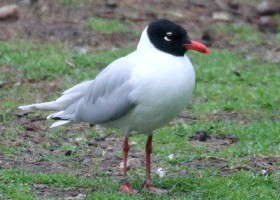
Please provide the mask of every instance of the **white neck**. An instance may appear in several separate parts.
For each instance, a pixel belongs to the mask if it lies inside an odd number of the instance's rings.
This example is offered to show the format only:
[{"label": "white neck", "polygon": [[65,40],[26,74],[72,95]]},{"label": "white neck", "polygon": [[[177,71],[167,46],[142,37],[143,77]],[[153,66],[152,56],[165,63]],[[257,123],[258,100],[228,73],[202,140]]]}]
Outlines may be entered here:
[{"label": "white neck", "polygon": [[149,38],[147,32],[147,28],[149,27],[146,27],[142,33],[141,38],[140,36],[140,40],[137,46],[137,51],[139,51],[143,53],[146,53],[148,51],[152,51],[156,50],[159,51],[151,42]]}]

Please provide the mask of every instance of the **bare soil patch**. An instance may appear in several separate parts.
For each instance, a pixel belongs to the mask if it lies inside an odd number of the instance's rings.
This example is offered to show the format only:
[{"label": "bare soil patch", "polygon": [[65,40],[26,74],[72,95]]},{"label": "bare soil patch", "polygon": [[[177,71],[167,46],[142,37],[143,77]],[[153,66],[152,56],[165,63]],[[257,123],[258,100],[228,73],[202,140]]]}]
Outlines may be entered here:
[{"label": "bare soil patch", "polygon": [[255,155],[251,156],[248,156],[248,162],[245,164],[238,166],[235,167],[231,170],[235,171],[240,170],[251,171],[257,174],[264,175],[262,176],[270,175],[280,169],[280,157],[276,157],[259,155]]},{"label": "bare soil patch", "polygon": [[207,169],[211,168],[217,170],[222,174],[229,168],[228,162],[225,159],[213,157],[205,157],[207,158],[203,158],[196,160],[192,160],[186,163],[186,164],[188,167],[189,168],[193,168],[198,170],[201,169]]},{"label": "bare soil patch", "polygon": [[[122,137],[117,137],[110,135],[108,137],[94,138],[81,138],[71,135],[73,132],[85,130],[85,127],[77,126],[70,130],[63,131],[55,138],[51,138],[46,134],[47,126],[45,121],[36,120],[25,122],[25,120],[21,120],[24,124],[24,131],[19,132],[17,138],[8,140],[1,141],[1,145],[18,148],[19,152],[13,156],[8,156],[4,154],[0,154],[0,168],[9,169],[21,169],[36,173],[62,173],[66,172],[73,175],[85,177],[95,177],[104,174],[118,178],[122,175],[122,170],[121,166],[122,158]],[[134,144],[130,145],[129,169],[134,169],[144,165],[145,158],[144,153],[137,152]],[[76,148],[74,151],[70,150],[63,150],[62,146],[66,143],[71,145]]]},{"label": "bare soil patch", "polygon": [[191,124],[196,122],[197,121],[210,120],[215,121],[219,121],[232,123],[236,123],[245,124],[259,119],[263,116],[260,115],[262,114],[254,116],[250,115],[250,117],[247,113],[237,112],[224,112],[210,113],[205,115],[195,116],[192,115],[185,112],[182,112],[177,118],[173,120],[173,123],[186,123]]},{"label": "bare soil patch", "polygon": [[207,148],[208,149],[212,151],[219,151],[239,141],[239,138],[235,136],[231,135],[216,135],[210,134],[206,131],[197,131],[195,134],[189,137],[190,144],[194,146],[200,145],[204,144]]},{"label": "bare soil patch", "polygon": [[[220,33],[216,30],[211,28],[211,25],[236,22],[251,23],[257,32],[259,25],[259,13],[256,7],[257,4],[253,5],[247,3],[235,2],[225,0],[219,1],[197,1],[189,0],[184,2],[180,1],[173,1],[167,2],[162,0],[158,1],[153,0],[145,3],[139,0],[132,0],[116,1],[111,4],[106,1],[94,1],[90,0],[83,3],[65,3],[53,1],[45,1],[41,0],[35,1],[9,1],[5,0],[1,2],[0,6],[8,5],[14,3],[18,3],[20,15],[18,20],[0,22],[0,40],[7,40],[16,37],[23,38],[45,42],[66,42],[74,46],[88,46],[97,50],[110,49],[113,47],[123,47],[131,43],[136,43],[138,38],[132,39],[125,34],[101,34],[95,33],[85,26],[84,20],[93,17],[117,18],[124,22],[131,24],[131,31],[140,31],[152,20],[163,17],[173,19],[188,29],[192,39],[202,40],[209,46],[220,48],[243,49],[244,52],[261,51],[252,43],[236,42],[234,45],[230,42],[233,37],[229,34]],[[272,41],[271,44],[263,45],[264,51],[277,48]],[[276,26],[279,25],[276,21]]]},{"label": "bare soil patch", "polygon": [[89,190],[82,188],[61,188],[53,187],[49,185],[43,184],[33,184],[32,189],[33,194],[39,198],[48,198],[56,196],[54,197],[61,199],[72,200],[76,199],[77,200],[85,199],[86,195],[86,193],[90,192]]},{"label": "bare soil patch", "polygon": [[200,169],[213,169],[217,171],[220,175],[224,176],[228,176],[233,174],[239,171],[250,171],[256,174],[262,175],[263,176],[267,176],[272,174],[280,170],[280,159],[279,157],[275,157],[258,155],[259,156],[249,156],[247,161],[243,161],[243,163],[241,164],[232,165],[228,160],[222,158],[212,157],[207,157],[199,159],[192,160],[187,162],[186,164],[188,168],[191,168],[199,170]]}]

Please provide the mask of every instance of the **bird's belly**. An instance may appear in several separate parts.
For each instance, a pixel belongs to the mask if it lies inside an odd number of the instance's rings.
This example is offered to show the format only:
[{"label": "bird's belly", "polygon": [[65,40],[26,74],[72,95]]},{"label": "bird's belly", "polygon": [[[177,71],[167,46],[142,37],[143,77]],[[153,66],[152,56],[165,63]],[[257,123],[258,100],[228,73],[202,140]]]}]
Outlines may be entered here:
[{"label": "bird's belly", "polygon": [[141,104],[132,111],[131,115],[130,126],[132,130],[138,131],[149,132],[153,130],[163,126],[178,115],[184,108],[191,97],[192,90],[189,91],[185,90],[180,92],[178,91],[171,91],[167,90],[162,93],[154,94],[154,97],[147,99],[146,103]]},{"label": "bird's belly", "polygon": [[[161,127],[177,116],[184,108],[192,96],[193,87],[194,89],[195,77],[191,63],[187,59],[181,58],[176,58],[172,57],[170,60],[166,59],[162,61],[163,65],[158,65],[144,64],[139,67],[134,69],[131,78],[134,89],[129,97],[134,102],[136,102],[136,106],[121,118],[108,124],[108,126],[121,129],[127,133],[131,131],[150,132]],[[174,65],[174,58],[175,60],[176,65]]]},{"label": "bird's belly", "polygon": [[142,94],[143,97],[137,102],[137,106],[126,115],[120,119],[110,124],[109,126],[112,127],[121,129],[125,132],[137,131],[140,132],[150,132],[154,130],[163,126],[176,117],[184,108],[190,99],[191,98],[194,85],[194,79],[186,77],[181,78],[183,79],[176,80],[172,80],[165,79],[164,82],[158,83],[154,83],[146,87]]},{"label": "bird's belly", "polygon": [[183,104],[174,102],[176,104],[175,106],[171,105],[167,105],[149,106],[136,108],[131,115],[131,118],[133,118],[133,120],[129,120],[130,122],[129,126],[132,131],[149,132],[153,130],[161,127],[168,123],[168,122],[174,118],[182,111],[184,107]]}]

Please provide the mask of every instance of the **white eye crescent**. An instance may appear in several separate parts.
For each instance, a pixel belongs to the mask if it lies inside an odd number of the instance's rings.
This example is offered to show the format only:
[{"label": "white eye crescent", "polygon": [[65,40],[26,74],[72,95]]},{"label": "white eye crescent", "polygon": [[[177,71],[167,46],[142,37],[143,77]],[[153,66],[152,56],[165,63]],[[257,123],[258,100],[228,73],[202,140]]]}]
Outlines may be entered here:
[{"label": "white eye crescent", "polygon": [[171,41],[171,39],[170,39],[166,36],[163,38],[167,41]]},{"label": "white eye crescent", "polygon": [[165,37],[163,38],[167,41],[171,41],[171,39],[167,37],[172,36],[172,32],[167,32]]}]

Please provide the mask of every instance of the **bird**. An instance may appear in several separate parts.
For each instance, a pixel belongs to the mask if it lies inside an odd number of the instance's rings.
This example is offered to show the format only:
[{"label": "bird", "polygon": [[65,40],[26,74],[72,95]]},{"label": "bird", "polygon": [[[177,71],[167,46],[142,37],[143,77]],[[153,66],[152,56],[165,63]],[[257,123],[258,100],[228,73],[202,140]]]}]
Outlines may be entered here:
[{"label": "bird", "polygon": [[123,177],[120,188],[121,193],[132,193],[133,189],[128,180],[127,175],[127,163],[129,148],[129,136],[134,132],[147,134],[147,140],[145,149],[146,153],[146,178],[143,184],[143,188],[155,193],[160,190],[154,187],[151,180],[151,159],[153,135],[156,129],[161,128],[177,116],[185,107],[191,98],[195,84],[195,74],[193,66],[186,55],[187,50],[192,50],[209,55],[210,51],[206,46],[199,42],[190,39],[186,30],[180,25],[168,19],[163,18],[154,21],[148,24],[144,29],[142,33],[138,44],[136,50],[123,57],[117,59],[110,64],[105,68],[92,80],[88,80],[78,84],[63,92],[59,98],[54,101],[19,106],[19,109],[27,111],[37,110],[55,111],[46,118],[55,120],[51,128],[67,124],[85,122],[91,125],[100,125],[106,128],[115,128],[120,130],[124,134],[124,138],[122,146],[123,150]]}]

